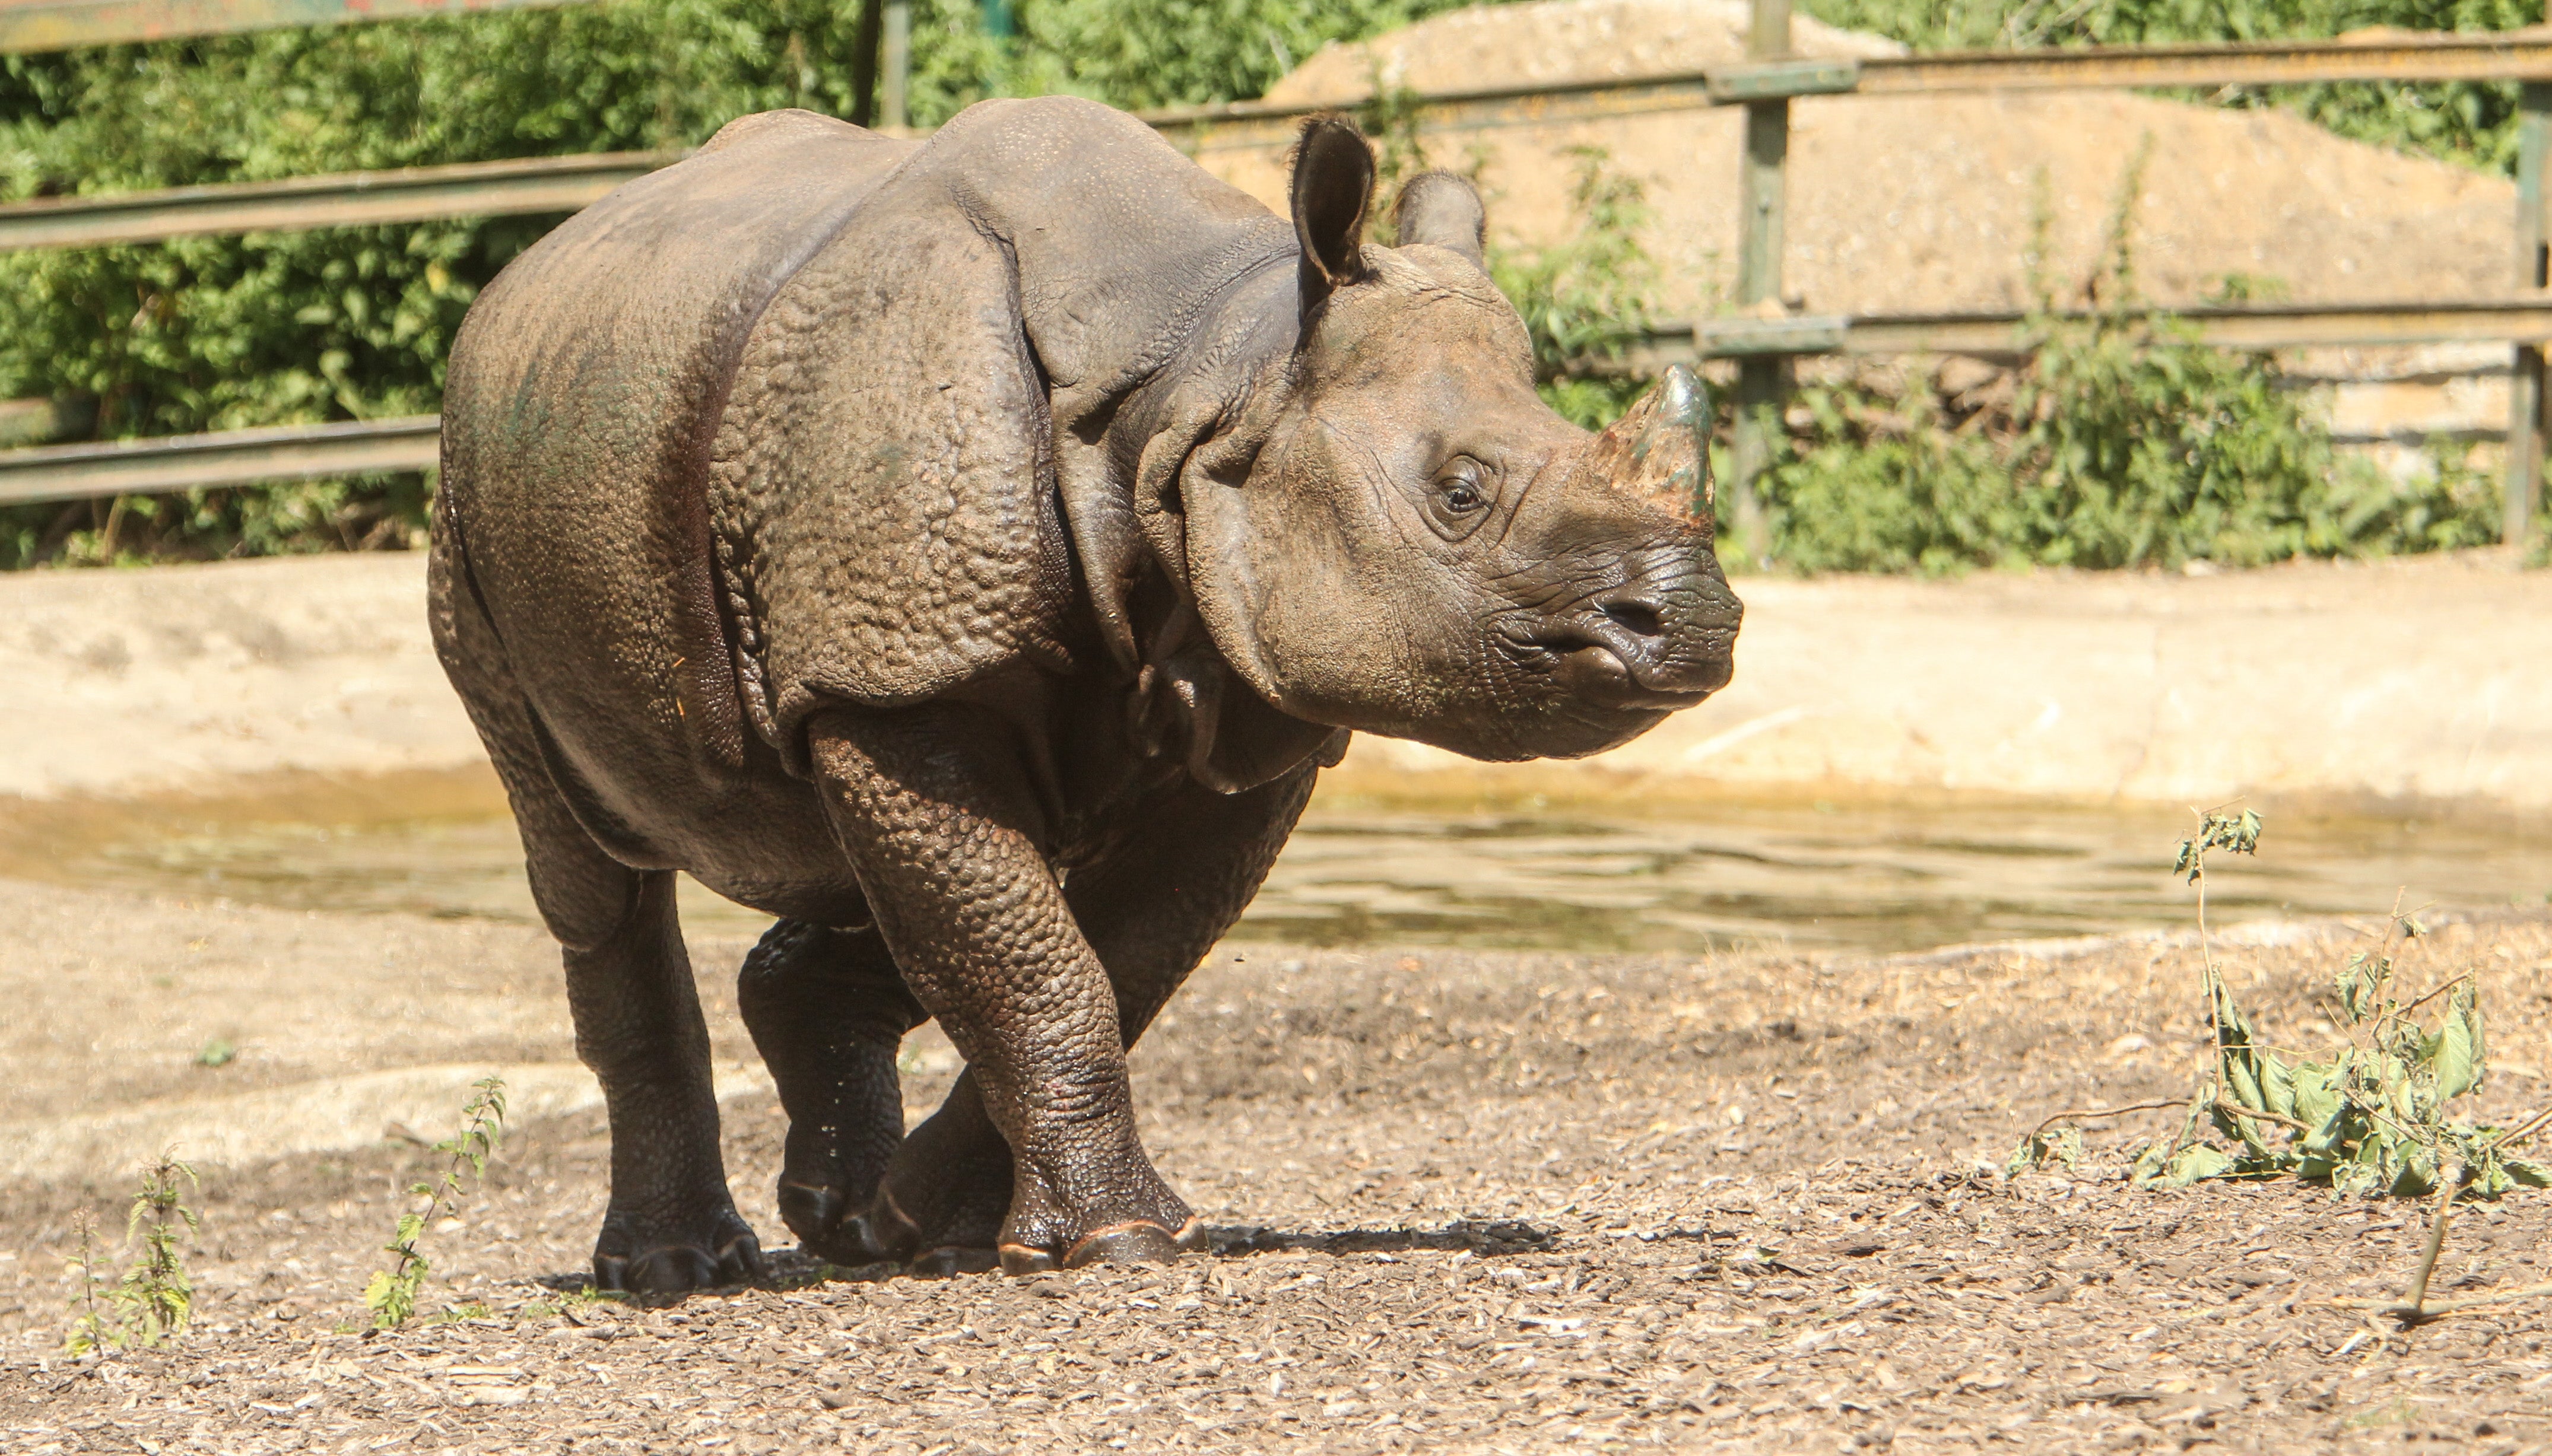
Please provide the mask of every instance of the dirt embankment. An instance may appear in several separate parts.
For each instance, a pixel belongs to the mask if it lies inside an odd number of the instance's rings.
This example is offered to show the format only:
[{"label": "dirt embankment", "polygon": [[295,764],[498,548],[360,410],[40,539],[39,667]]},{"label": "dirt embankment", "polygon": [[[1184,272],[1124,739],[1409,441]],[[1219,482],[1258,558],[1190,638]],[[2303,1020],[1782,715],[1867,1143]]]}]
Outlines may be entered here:
[{"label": "dirt embankment", "polygon": [[[2234,796],[2346,808],[2412,802],[2530,823],[2552,818],[2552,681],[2537,670],[2540,644],[2552,640],[2552,573],[2520,572],[2500,553],[2355,565],[2306,564],[2209,578],[2129,573],[1979,574],[1965,580],[1739,578],[1749,608],[1732,688],[1622,750],[1581,763],[1487,767],[1398,742],[1361,737],[1335,781],[1367,792],[1425,776],[1465,792],[1705,800],[1731,794],[1840,798],[1982,792],[2088,801],[2217,802]],[[370,776],[481,763],[481,751],[425,639],[422,559],[396,554],[155,569],[148,572],[34,572],[0,578],[0,857],[21,852],[7,800],[217,791],[243,775]]]},{"label": "dirt embankment", "polygon": [[[2025,264],[2042,202],[2051,224],[2050,273],[2070,289],[2090,273],[2131,160],[2149,145],[2136,237],[2137,282],[2155,302],[2196,303],[2234,273],[2279,280],[2295,301],[2466,298],[2509,293],[2515,194],[2508,181],[2340,139],[2285,112],[2227,110],[2108,92],[1800,98],[1792,106],[1785,272],[1789,290],[1809,313],[2025,308],[2032,297]],[[1737,257],[1738,107],[1570,122],[1509,124],[1428,134],[1432,162],[1478,171],[1495,230],[1527,242],[1546,242],[1571,227],[1575,148],[1602,148],[1612,169],[1645,182],[1655,215],[1646,240],[1663,267],[1669,314],[1705,313],[1730,290]],[[1269,91],[1274,101],[1350,103],[1369,94],[1374,79],[1422,90],[1503,86],[1695,68],[1741,59],[1746,6],[1737,0],[1545,0],[1449,12],[1369,42],[1321,52]],[[1282,210],[1282,150],[1208,151],[1199,157],[1212,169]],[[1795,49],[1809,56],[1888,54],[1893,43],[1798,20]]]}]

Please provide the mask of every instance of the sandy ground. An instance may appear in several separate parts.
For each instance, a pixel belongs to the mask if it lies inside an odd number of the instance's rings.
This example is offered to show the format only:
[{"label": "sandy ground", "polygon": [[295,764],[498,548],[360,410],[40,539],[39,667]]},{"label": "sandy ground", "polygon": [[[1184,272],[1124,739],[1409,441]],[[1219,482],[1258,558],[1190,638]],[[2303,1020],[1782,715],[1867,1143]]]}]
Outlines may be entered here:
[{"label": "sandy ground", "polygon": [[[2025,308],[2032,300],[2025,262],[2042,197],[2052,222],[2051,273],[2069,290],[2089,274],[2130,162],[2149,144],[2136,240],[2137,283],[2155,302],[2196,303],[2232,272],[2279,281],[2296,301],[2486,297],[2507,293],[2515,196],[2508,180],[2341,139],[2282,111],[2229,111],[2120,93],[1805,97],[1793,102],[1784,279],[1801,307],[1812,313]],[[1663,303],[1670,316],[1713,311],[1735,279],[1741,118],[1734,107],[1565,122],[1527,121],[1427,134],[1430,161],[1477,172],[1489,196],[1492,227],[1529,241],[1545,242],[1572,224],[1573,148],[1602,147],[1615,172],[1644,181],[1655,216],[1646,237],[1664,271]],[[1532,84],[1722,65],[1742,57],[1746,6],[1733,0],[1549,0],[1452,11],[1359,45],[1325,49],[1268,91],[1273,101],[1351,103],[1370,94],[1374,78],[1422,90]],[[1283,149],[1213,150],[1199,159],[1263,200],[1283,198]],[[1886,54],[1892,43],[1794,20],[1796,50],[1815,56]]]},{"label": "sandy ground", "polygon": [[[2191,949],[2157,940],[1861,961],[1218,952],[1142,1047],[1134,1073],[1148,1146],[1217,1231],[1216,1253],[1157,1270],[929,1282],[779,1259],[774,1283],[649,1309],[579,1299],[606,1153],[596,1111],[528,1116],[459,1219],[431,1232],[433,1321],[364,1336],[357,1297],[423,1152],[397,1139],[206,1171],[196,1327],[173,1349],[65,1361],[68,1230],[82,1207],[117,1227],[127,1174],[0,1182],[0,1443],[11,1451],[555,1450],[1567,1450],[1653,1445],[1718,1450],[2386,1449],[2429,1439],[2476,1451],[2552,1450],[2552,1299],[2483,1307],[2407,1331],[2330,1301],[2395,1295],[2416,1259],[2421,1209],[2281,1185],[2131,1193],[2121,1161],[2170,1116],[2144,1112],[2094,1130],[2083,1170],[2005,1181],[1985,1169],[2046,1113],[2180,1092],[2198,1046]],[[0,956],[13,1085],[59,1124],[191,1088],[276,1086],[360,1068],[563,1063],[567,1032],[536,937],[478,925],[240,910],[11,886],[0,894]],[[2485,1112],[2539,1106],[2552,1050],[2552,922],[2538,916],[2445,926],[2413,975],[2483,971],[2497,1066]],[[2458,1299],[2543,1284],[2552,1260],[2552,1198],[2535,1194],[2461,1216],[2437,1278]],[[2313,998],[2348,946],[2339,926],[2256,934],[2224,953],[2272,1037],[2318,1038]],[[769,1193],[783,1124],[767,1091],[728,1099],[728,1165],[746,1215],[782,1243]],[[269,1026],[271,1055],[209,1072],[188,1063],[197,1038],[229,1015]],[[726,987],[742,943],[694,941],[720,1058],[742,1053]],[[905,1089],[916,1117],[946,1089],[952,1063],[916,1055]]]},{"label": "sandy ground", "polygon": [[[1749,607],[1731,688],[1620,751],[1581,763],[1492,769],[1391,740],[1359,739],[1338,779],[1419,791],[1431,776],[1461,791],[1701,801],[1728,795],[1856,798],[1986,793],[2082,802],[2213,803],[2246,793],[2262,804],[2353,808],[2410,803],[2538,824],[2552,820],[2552,681],[2537,667],[2552,632],[2552,572],[2519,572],[2502,552],[2361,564],[2309,564],[2205,577],[2139,573],[1982,573],[1958,581],[1749,576],[1736,582]],[[0,857],[27,801],[220,792],[246,775],[384,776],[484,762],[425,638],[422,559],[386,554],[0,576]]]}]

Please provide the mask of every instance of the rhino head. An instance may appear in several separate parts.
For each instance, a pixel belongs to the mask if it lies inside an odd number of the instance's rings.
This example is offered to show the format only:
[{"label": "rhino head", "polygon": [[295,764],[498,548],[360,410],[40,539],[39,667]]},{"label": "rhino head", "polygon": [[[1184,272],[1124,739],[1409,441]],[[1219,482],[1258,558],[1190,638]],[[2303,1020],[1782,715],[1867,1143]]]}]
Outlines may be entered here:
[{"label": "rhino head", "polygon": [[1281,361],[1260,371],[1219,433],[1143,482],[1156,546],[1180,558],[1198,615],[1220,653],[1258,695],[1295,719],[1411,739],[1487,761],[1589,755],[1624,743],[1728,683],[1742,610],[1714,557],[1701,388],[1681,367],[1600,438],[1563,420],[1537,395],[1528,328],[1484,270],[1482,204],[1467,181],[1439,172],[1414,178],[1397,198],[1397,247],[1362,242],[1376,174],[1369,145],[1345,122],[1323,118],[1305,128],[1291,184],[1301,309]]}]

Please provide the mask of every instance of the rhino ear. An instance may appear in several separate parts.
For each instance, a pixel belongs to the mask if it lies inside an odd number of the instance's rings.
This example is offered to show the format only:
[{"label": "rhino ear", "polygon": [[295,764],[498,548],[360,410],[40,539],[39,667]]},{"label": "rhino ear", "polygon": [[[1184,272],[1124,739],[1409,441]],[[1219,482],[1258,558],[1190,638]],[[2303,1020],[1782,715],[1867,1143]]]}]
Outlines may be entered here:
[{"label": "rhino ear", "polygon": [[1351,123],[1332,115],[1307,121],[1296,148],[1291,185],[1291,211],[1302,250],[1301,265],[1306,312],[1334,289],[1358,282],[1366,275],[1360,242],[1375,183],[1375,161],[1368,142]]},{"label": "rhino ear", "polygon": [[1423,244],[1442,248],[1457,254],[1485,271],[1484,242],[1485,212],[1477,191],[1467,179],[1444,171],[1428,171],[1413,178],[1401,188],[1394,213],[1398,245]]}]

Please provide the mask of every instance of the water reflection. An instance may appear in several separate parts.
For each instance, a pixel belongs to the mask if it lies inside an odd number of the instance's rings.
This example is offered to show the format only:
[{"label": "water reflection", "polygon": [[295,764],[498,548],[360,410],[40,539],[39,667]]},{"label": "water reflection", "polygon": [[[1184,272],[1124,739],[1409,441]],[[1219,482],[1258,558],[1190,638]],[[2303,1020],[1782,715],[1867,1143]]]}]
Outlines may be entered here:
[{"label": "water reflection", "polygon": [[[2189,922],[2190,894],[2166,872],[2187,816],[2171,812],[1792,805],[1634,813],[1451,812],[1315,804],[1235,937],[1328,946],[1386,945],[1669,951],[1765,945],[1889,951],[1980,940],[2074,934]],[[0,868],[59,881],[306,908],[352,908],[528,921],[533,918],[511,823],[497,816],[389,817],[352,827],[227,815],[153,814],[86,841],[56,836],[44,865]],[[2224,865],[2213,882],[2212,902],[2229,919],[2265,913],[2381,912],[2406,887],[2412,901],[2468,906],[2541,900],[2552,890],[2552,843],[2416,820],[2272,818],[2261,859]],[[768,920],[686,883],[685,923],[701,932],[755,935]]]}]

